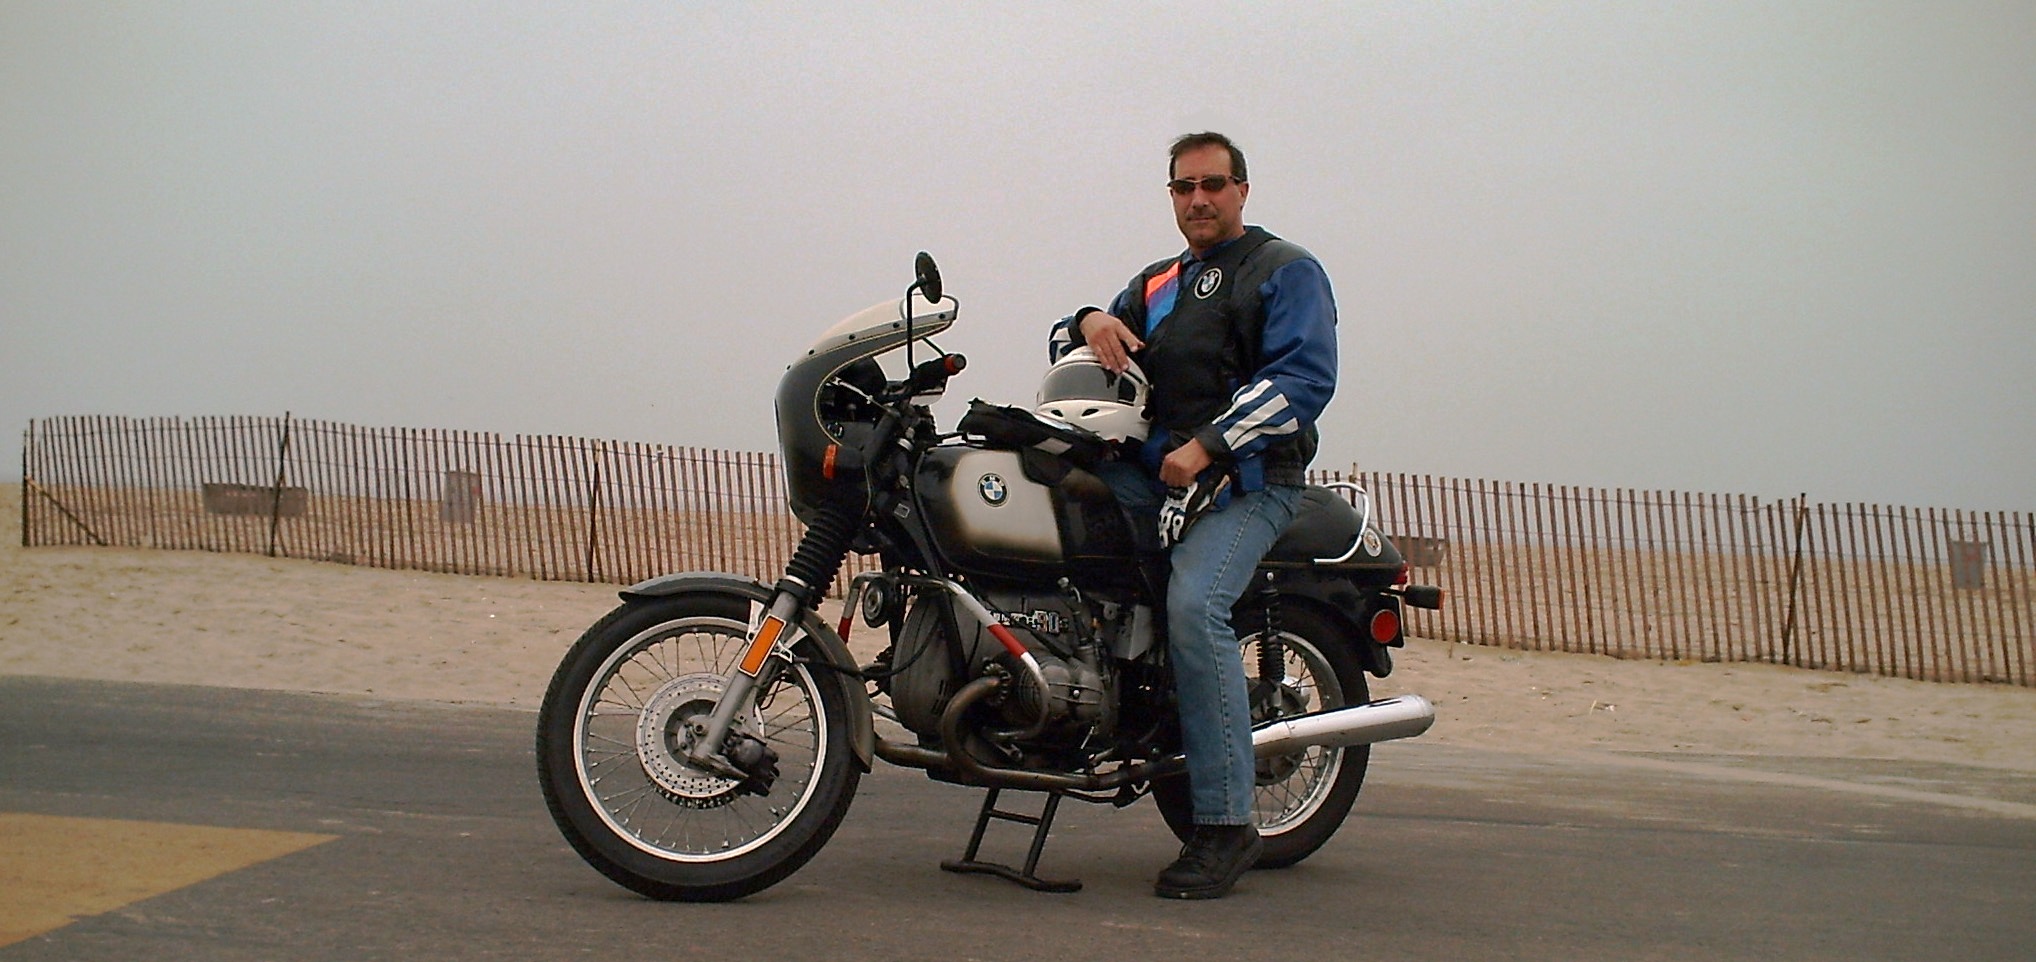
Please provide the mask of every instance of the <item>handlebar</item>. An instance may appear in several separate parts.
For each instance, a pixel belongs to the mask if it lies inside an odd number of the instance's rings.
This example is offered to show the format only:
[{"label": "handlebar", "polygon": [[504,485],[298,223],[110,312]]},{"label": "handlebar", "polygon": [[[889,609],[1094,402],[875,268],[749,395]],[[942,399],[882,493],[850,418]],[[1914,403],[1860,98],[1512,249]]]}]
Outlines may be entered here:
[{"label": "handlebar", "polygon": [[963,371],[967,364],[966,358],[959,354],[944,354],[918,364],[914,367],[901,388],[901,396],[914,397],[931,392],[936,393],[944,388],[948,378]]}]

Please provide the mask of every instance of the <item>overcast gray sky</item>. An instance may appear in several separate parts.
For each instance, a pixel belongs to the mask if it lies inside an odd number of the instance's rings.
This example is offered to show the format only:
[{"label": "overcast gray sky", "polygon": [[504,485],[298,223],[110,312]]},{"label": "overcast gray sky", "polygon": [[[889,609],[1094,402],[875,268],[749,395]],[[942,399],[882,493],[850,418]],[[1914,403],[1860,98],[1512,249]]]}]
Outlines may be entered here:
[{"label": "overcast gray sky", "polygon": [[20,433],[31,418],[71,414],[282,414],[366,424],[563,434],[751,450],[772,450],[771,391],[788,359],[834,320],[904,289],[916,250],[937,256],[963,315],[942,346],[974,361],[950,394],[1030,403],[1052,319],[1113,294],[1139,265],[1180,249],[1163,186],[1167,141],[1193,129],[1231,133],[1251,160],[1249,219],[1312,249],[1328,267],[1341,312],[1342,377],[1318,465],[1488,478],[1984,509],[2036,510],[2036,3],[975,3],[79,3],[0,1],[0,476],[18,477]]}]

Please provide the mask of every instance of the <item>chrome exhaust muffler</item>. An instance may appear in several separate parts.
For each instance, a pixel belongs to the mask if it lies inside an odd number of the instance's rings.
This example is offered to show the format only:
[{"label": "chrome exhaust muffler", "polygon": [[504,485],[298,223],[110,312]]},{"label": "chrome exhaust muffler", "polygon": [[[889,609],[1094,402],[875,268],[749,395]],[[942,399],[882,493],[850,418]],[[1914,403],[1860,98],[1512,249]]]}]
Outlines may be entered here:
[{"label": "chrome exhaust muffler", "polygon": [[1370,744],[1383,741],[1413,737],[1424,733],[1434,722],[1434,706],[1422,696],[1408,694],[1360,705],[1279,719],[1255,728],[1252,734],[1254,754],[1261,758],[1290,754],[1312,746],[1333,747]]},{"label": "chrome exhaust muffler", "polygon": [[[1434,723],[1433,705],[1419,695],[1404,695],[1371,703],[1275,720],[1253,728],[1254,755],[1261,758],[1290,754],[1313,746],[1334,747],[1367,744],[1421,735]],[[1180,754],[1128,764],[1107,772],[1082,774],[989,767],[966,751],[949,751],[895,743],[878,737],[875,748],[878,757],[903,766],[955,773],[964,784],[1042,792],[1099,792],[1185,771],[1185,758]],[[998,689],[1004,679],[988,675],[971,682],[956,693],[940,720],[943,744],[963,744],[959,720],[969,706]]]}]

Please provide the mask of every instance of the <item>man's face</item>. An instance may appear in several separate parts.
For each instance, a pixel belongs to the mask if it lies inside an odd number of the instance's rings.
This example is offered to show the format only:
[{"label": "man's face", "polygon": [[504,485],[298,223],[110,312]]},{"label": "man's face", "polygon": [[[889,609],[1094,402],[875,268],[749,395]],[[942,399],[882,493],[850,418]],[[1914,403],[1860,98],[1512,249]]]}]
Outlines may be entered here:
[{"label": "man's face", "polygon": [[1199,187],[1202,178],[1215,175],[1232,174],[1230,152],[1220,145],[1208,145],[1184,151],[1174,162],[1173,179],[1195,181],[1199,184],[1186,194],[1172,193],[1172,198],[1178,226],[1191,251],[1199,254],[1220,243],[1242,236],[1244,229],[1242,211],[1248,192],[1248,184],[1229,181],[1219,190],[1212,192]]}]

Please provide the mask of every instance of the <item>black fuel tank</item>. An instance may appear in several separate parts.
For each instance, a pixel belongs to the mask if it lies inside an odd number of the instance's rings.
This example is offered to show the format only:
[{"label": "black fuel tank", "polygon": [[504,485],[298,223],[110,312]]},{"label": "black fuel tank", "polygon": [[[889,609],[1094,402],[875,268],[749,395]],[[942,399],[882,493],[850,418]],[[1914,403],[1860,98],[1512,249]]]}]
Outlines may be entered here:
[{"label": "black fuel tank", "polygon": [[919,503],[943,557],[949,567],[974,577],[1003,582],[1040,582],[1070,575],[1079,584],[1092,582],[1091,573],[1131,567],[1134,553],[1131,535],[1123,513],[1099,478],[1065,464],[1027,466],[1025,459],[1038,453],[946,445],[928,452],[921,462],[915,479]]},{"label": "black fuel tank", "polygon": [[968,574],[1007,580],[1028,580],[1057,577],[1063,566],[1063,556],[1053,489],[1025,477],[1018,452],[955,446],[930,450],[919,465],[915,482],[918,500],[938,548],[950,567]]}]

